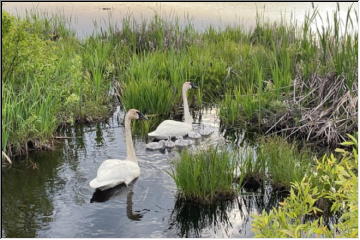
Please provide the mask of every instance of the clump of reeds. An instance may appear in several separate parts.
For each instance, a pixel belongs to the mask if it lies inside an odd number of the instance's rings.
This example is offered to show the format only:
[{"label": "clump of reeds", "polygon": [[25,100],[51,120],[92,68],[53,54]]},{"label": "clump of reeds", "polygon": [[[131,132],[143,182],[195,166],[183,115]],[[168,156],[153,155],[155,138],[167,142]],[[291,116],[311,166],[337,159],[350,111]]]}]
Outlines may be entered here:
[{"label": "clump of reeds", "polygon": [[174,165],[171,174],[180,192],[181,197],[188,200],[204,203],[209,203],[218,200],[230,199],[235,196],[236,190],[233,184],[235,177],[237,165],[236,159],[234,159],[232,154],[224,148],[216,147],[210,147],[210,148],[194,153],[192,153],[186,150],[181,153],[180,159],[174,162]]},{"label": "clump of reeds", "polygon": [[191,45],[194,41],[197,35],[193,27],[190,22],[184,27],[179,26],[179,19],[170,17],[166,20],[158,15],[155,15],[149,22],[143,21],[140,23],[133,18],[129,17],[125,17],[122,21],[122,26],[120,27],[110,24],[108,30],[102,30],[102,37],[114,41],[121,42],[126,45],[130,46],[131,51],[135,53],[140,53],[148,51],[175,49],[183,49]]},{"label": "clump of reeds", "polygon": [[267,176],[275,189],[280,189],[289,190],[292,182],[299,181],[303,178],[310,168],[313,160],[312,159],[311,154],[303,149],[299,149],[297,145],[289,143],[284,139],[280,137],[272,137],[270,138],[263,138],[260,142],[258,153],[258,161],[265,164]]},{"label": "clump of reeds", "polygon": [[264,185],[266,178],[266,163],[264,158],[257,157],[257,153],[256,148],[248,146],[244,147],[240,147],[236,152],[239,163],[239,167],[237,169],[237,181],[245,190],[250,191],[255,191],[259,188]]},{"label": "clump of reeds", "polygon": [[[237,72],[237,68],[232,68],[233,76],[231,82],[238,82],[238,86],[228,90],[220,104],[220,116],[223,124],[229,127],[245,128],[250,131],[266,134],[274,132],[298,139],[307,141],[313,144],[335,146],[345,139],[346,133],[352,133],[357,127],[357,71],[358,67],[357,58],[358,41],[357,36],[357,11],[350,6],[344,23],[340,19],[340,10],[338,6],[331,18],[327,16],[326,21],[319,14],[316,8],[305,17],[305,21],[301,28],[295,28],[294,23],[288,24],[268,24],[258,21],[256,28],[250,34],[250,40],[256,47],[265,46],[266,53],[262,59],[267,59],[266,63],[259,62],[259,53],[255,51],[249,56],[244,53],[240,54],[245,61],[241,66],[241,73],[247,77],[243,80]],[[323,27],[317,24],[318,19],[322,21]],[[251,63],[251,68],[247,67],[246,62]]]}]

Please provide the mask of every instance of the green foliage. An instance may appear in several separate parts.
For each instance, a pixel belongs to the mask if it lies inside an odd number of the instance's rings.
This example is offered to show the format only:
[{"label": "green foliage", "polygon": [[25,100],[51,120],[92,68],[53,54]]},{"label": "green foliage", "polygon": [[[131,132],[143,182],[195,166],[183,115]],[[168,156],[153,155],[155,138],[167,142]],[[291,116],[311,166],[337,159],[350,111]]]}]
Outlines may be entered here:
[{"label": "green foliage", "polygon": [[163,114],[167,117],[173,106],[173,99],[174,93],[168,89],[171,89],[169,85],[166,81],[162,80],[150,79],[145,79],[143,80],[135,81],[131,81],[125,84],[125,89],[124,93],[122,97],[123,101],[122,101],[126,109],[134,108],[138,109],[143,112],[149,114]]},{"label": "green foliage", "polygon": [[4,37],[9,31],[14,21],[14,17],[10,15],[5,11],[2,10],[2,36]]},{"label": "green foliage", "polygon": [[[228,27],[222,31],[210,27],[202,33],[196,33],[190,23],[183,27],[179,25],[177,19],[165,20],[158,16],[140,23],[129,17],[123,21],[121,30],[110,24],[109,28],[82,41],[78,40],[68,26],[71,19],[66,19],[62,16],[48,16],[35,11],[29,12],[24,19],[17,19],[2,10],[2,66],[3,100],[4,104],[3,113],[5,123],[2,128],[4,135],[2,142],[3,147],[6,151],[31,139],[45,139],[51,136],[59,124],[68,123],[72,124],[79,120],[86,120],[90,121],[102,118],[108,113],[112,90],[115,86],[125,108],[136,107],[156,116],[152,121],[141,123],[143,132],[153,129],[159,121],[168,118],[182,106],[181,87],[184,81],[196,82],[200,89],[189,91],[189,105],[219,104],[221,121],[226,127],[245,128],[250,131],[266,132],[289,109],[293,108],[288,104],[293,88],[295,78],[301,81],[296,83],[305,86],[301,91],[305,94],[312,90],[307,83],[313,74],[323,74],[331,72],[344,76],[348,87],[344,92],[351,90],[353,85],[357,84],[357,60],[358,54],[357,19],[352,16],[356,9],[349,8],[345,22],[341,22],[339,9],[334,12],[331,18],[327,18],[327,26],[321,29],[314,27],[316,20],[320,17],[317,8],[307,15],[300,29],[294,22],[267,23],[259,17],[255,28],[247,32],[239,27]],[[43,129],[33,122],[47,123]],[[40,116],[46,108],[50,109],[47,116]],[[40,104],[51,104],[45,107]]]},{"label": "green foliage", "polygon": [[239,183],[242,184],[249,178],[256,179],[259,183],[266,179],[266,164],[265,159],[257,157],[256,149],[255,149],[251,147],[248,146],[244,147],[238,148],[237,155],[239,167],[237,169],[237,175],[239,178]]},{"label": "green foliage", "polygon": [[[329,156],[325,156],[317,162],[310,177],[306,176],[300,181],[293,182],[290,193],[290,196],[281,203],[279,209],[273,209],[268,213],[264,212],[258,216],[254,216],[253,227],[256,237],[333,237],[358,238],[358,179],[357,175],[358,167],[357,141],[355,137],[349,135],[350,140],[342,144],[345,146],[349,146],[353,147],[352,152],[342,149],[335,150],[342,155],[337,160],[333,154]],[[331,214],[340,213],[339,221],[330,228],[326,226],[322,217],[316,219],[312,221],[306,219],[325,210],[317,208],[317,203],[322,199],[329,199],[332,204],[330,210]]]},{"label": "green foliage", "polygon": [[[335,72],[337,76],[344,76],[347,84],[347,91],[352,91],[356,79],[358,46],[356,25],[357,19],[357,11],[349,7],[345,22],[341,22],[339,9],[333,12],[332,18],[327,17],[326,27],[320,29],[319,25],[314,26],[317,19],[323,20],[316,9],[307,15],[301,28],[296,27],[295,23],[286,23],[282,22],[275,24],[265,23],[263,19],[258,18],[257,24],[254,30],[250,32],[248,38],[241,38],[240,48],[230,48],[238,57],[233,58],[230,64],[231,70],[227,79],[227,90],[220,103],[220,115],[222,122],[226,127],[245,128],[251,131],[265,132],[284,115],[284,106],[294,108],[294,106],[286,106],[285,102],[289,102],[292,98],[291,94],[296,94],[293,90],[293,85],[303,86],[302,94],[305,95],[313,90],[308,82],[314,73],[324,75],[328,73]],[[223,43],[228,41],[217,41],[217,46],[212,49],[228,49],[229,44]],[[216,36],[212,31],[207,35]],[[299,106],[300,109],[312,106]],[[247,46],[249,41],[252,45]],[[296,124],[295,121],[289,124]],[[294,82],[295,77],[298,81]]]},{"label": "green foliage", "polygon": [[174,180],[180,192],[181,197],[189,200],[202,202],[203,203],[209,203],[218,199],[230,197],[234,196],[236,190],[233,184],[235,177],[235,170],[238,164],[236,160],[228,150],[217,147],[210,147],[209,149],[205,149],[195,153],[191,153],[186,150],[182,151],[181,154],[180,159],[174,162],[172,172],[170,174]]},{"label": "green foliage", "polygon": [[[2,47],[3,51],[2,58],[2,85],[2,100],[4,104],[2,110],[3,119],[2,130],[2,149],[9,155],[21,153],[27,150],[27,145],[30,140],[35,147],[40,147],[49,139],[60,124],[65,123],[73,123],[79,119],[89,119],[102,117],[108,112],[110,81],[105,81],[103,77],[110,71],[106,61],[108,57],[100,54],[110,48],[101,46],[86,55],[80,56],[81,44],[65,26],[63,19],[59,17],[54,17],[47,19],[41,18],[37,15],[29,15],[24,20],[12,17],[4,13],[3,18],[4,29],[7,33],[3,36]],[[49,34],[54,32],[61,35],[55,41]],[[95,69],[102,72],[88,73],[89,71]],[[92,57],[92,66],[87,60]],[[88,55],[92,53],[93,57]]]},{"label": "green foliage", "polygon": [[102,30],[102,36],[111,40],[111,41],[122,42],[130,47],[131,51],[135,53],[142,53],[147,51],[151,51],[177,49],[177,50],[186,48],[193,43],[196,35],[197,35],[190,22],[185,27],[180,27],[177,19],[173,17],[172,21],[162,19],[159,15],[155,15],[149,22],[143,21],[140,23],[133,18],[129,17],[124,17],[120,31],[117,27],[109,24],[109,30]]},{"label": "green foliage", "polygon": [[312,163],[311,155],[306,151],[304,149],[300,150],[298,148],[295,144],[290,144],[284,139],[280,137],[262,138],[258,151],[258,157],[260,162],[265,162],[267,171],[270,177],[272,184],[277,187],[282,187],[289,188],[291,183],[292,182],[301,181],[302,178],[308,173]]}]

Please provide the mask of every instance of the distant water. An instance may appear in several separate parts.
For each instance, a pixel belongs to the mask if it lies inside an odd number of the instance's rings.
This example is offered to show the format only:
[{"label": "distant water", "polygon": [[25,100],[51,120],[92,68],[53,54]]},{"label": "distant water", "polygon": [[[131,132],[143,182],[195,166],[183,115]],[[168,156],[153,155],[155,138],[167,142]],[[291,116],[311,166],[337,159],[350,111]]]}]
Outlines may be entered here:
[{"label": "distant water", "polygon": [[[282,18],[288,20],[292,18],[296,20],[299,25],[303,22],[305,14],[312,9],[312,4],[304,2],[275,2],[277,3],[250,2],[236,3],[232,2],[224,3],[226,2],[188,3],[167,2],[163,3],[156,2],[152,3],[148,2],[125,2],[121,3],[111,2],[35,2],[8,2],[3,4],[3,9],[15,15],[24,16],[25,12],[34,9],[43,12],[61,14],[71,19],[70,27],[75,30],[78,36],[82,38],[91,34],[94,30],[94,21],[99,26],[106,27],[109,19],[120,26],[123,17],[131,15],[139,22],[143,19],[148,19],[153,17],[156,13],[165,18],[174,19],[174,17],[178,17],[182,25],[186,24],[189,19],[197,31],[202,31],[211,25],[217,28],[223,28],[229,25],[240,25],[248,29],[255,25],[257,12],[262,13],[265,21],[280,21]],[[337,3],[331,2],[314,3],[318,8],[320,13],[325,17],[327,13],[332,13],[337,7]],[[341,19],[345,19],[348,7],[352,4],[358,10],[358,3],[340,2]]]}]

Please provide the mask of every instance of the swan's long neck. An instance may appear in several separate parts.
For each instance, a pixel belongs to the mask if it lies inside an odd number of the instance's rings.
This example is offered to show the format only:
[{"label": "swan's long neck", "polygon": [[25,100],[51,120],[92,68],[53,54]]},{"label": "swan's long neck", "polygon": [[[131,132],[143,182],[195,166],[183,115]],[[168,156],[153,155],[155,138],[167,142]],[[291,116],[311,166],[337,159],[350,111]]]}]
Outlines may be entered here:
[{"label": "swan's long neck", "polygon": [[185,86],[182,89],[182,93],[184,109],[184,115],[185,123],[192,124],[193,120],[190,114],[189,109],[187,98],[187,90]]},{"label": "swan's long neck", "polygon": [[127,150],[127,160],[129,160],[137,162],[136,154],[135,153],[134,146],[132,138],[131,129],[131,120],[128,115],[126,115],[125,120],[125,138]]}]

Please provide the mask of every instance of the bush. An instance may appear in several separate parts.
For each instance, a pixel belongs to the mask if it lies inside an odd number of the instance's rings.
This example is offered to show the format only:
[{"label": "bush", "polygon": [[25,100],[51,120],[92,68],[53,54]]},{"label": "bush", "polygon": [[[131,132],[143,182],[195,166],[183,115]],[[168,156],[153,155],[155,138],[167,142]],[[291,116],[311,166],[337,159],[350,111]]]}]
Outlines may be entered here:
[{"label": "bush", "polygon": [[[357,150],[358,146],[356,138],[349,135],[350,141],[342,143],[345,146],[349,146],[353,147],[352,152],[342,149],[335,150],[341,154],[337,160],[333,154],[324,157],[318,161],[310,177],[306,175],[301,181],[293,182],[289,197],[284,200],[278,209],[273,209],[268,213],[264,212],[258,216],[254,216],[254,220],[252,225],[255,236],[264,238],[269,237],[333,237],[358,238],[358,179],[357,175],[358,169],[358,157]],[[338,222],[334,224],[330,228],[325,225],[323,216],[311,221],[309,220],[309,216],[316,216],[317,213],[322,213],[326,209],[320,209],[318,204],[321,199],[328,199],[331,201],[330,214],[340,214]]]}]

